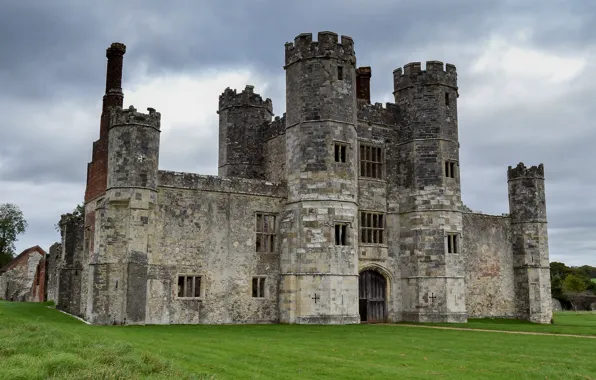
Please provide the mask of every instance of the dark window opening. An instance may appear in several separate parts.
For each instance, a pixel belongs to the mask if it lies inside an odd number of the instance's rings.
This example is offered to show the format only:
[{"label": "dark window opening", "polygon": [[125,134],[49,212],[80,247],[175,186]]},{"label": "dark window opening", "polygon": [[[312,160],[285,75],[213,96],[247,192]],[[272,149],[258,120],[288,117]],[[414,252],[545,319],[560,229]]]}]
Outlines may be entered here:
[{"label": "dark window opening", "polygon": [[275,215],[261,214],[256,214],[256,252],[275,252]]},{"label": "dark window opening", "polygon": [[459,253],[458,248],[459,250],[458,243],[458,236],[457,234],[453,234],[449,233],[451,234],[447,234],[447,253],[451,253],[455,254]]},{"label": "dark window opening", "polygon": [[338,71],[337,69],[338,80],[343,80],[343,67],[341,66],[339,66],[337,67]]},{"label": "dark window opening", "polygon": [[384,159],[383,154],[383,150],[381,147],[373,146],[365,144],[360,144],[360,176],[365,177],[379,179],[383,178],[383,163]]},{"label": "dark window opening", "polygon": [[183,298],[197,298],[201,297],[201,276],[194,276],[178,276],[178,297]]},{"label": "dark window opening", "polygon": [[449,178],[456,178],[456,162],[450,161],[445,161],[445,176]]},{"label": "dark window opening", "polygon": [[264,298],[265,296],[265,277],[253,277],[252,280],[252,297],[257,298]]},{"label": "dark window opening", "polygon": [[347,146],[343,144],[336,143],[334,146],[334,149],[335,161],[345,163],[346,161],[346,156]]},{"label": "dark window opening", "polygon": [[445,93],[445,105],[449,106],[449,93]]},{"label": "dark window opening", "polygon": [[336,224],[335,227],[335,245],[348,245],[347,242],[347,224]]},{"label": "dark window opening", "polygon": [[360,231],[361,238],[360,241],[367,244],[384,244],[384,214],[378,213],[361,212]]}]

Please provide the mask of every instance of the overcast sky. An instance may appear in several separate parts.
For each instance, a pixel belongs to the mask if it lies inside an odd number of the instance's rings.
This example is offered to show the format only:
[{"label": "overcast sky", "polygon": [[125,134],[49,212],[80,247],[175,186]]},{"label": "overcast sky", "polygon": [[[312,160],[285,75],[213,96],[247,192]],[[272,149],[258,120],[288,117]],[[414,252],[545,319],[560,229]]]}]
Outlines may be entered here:
[{"label": "overcast sky", "polygon": [[126,44],[123,87],[125,107],[132,104],[141,111],[152,106],[162,114],[160,169],[217,174],[218,97],[226,87],[241,89],[247,84],[255,85],[255,91],[272,99],[276,116],[285,111],[284,43],[303,32],[331,31],[353,37],[359,66],[372,66],[371,96],[374,103],[392,101],[392,70],[411,61],[441,60],[457,65],[460,93],[459,112],[462,197],[465,204],[476,211],[493,214],[508,213],[506,169],[522,161],[527,165],[545,164],[550,258],[571,265],[596,264],[596,152],[596,128],[593,120],[596,113],[596,2],[592,0],[426,0],[410,1],[386,0],[235,0],[121,1],[3,0],[0,15],[0,203],[16,203],[22,210],[30,226],[17,243],[17,252],[36,244],[46,249],[60,237],[53,227],[62,213],[69,212],[83,200],[87,164],[91,158],[92,143],[98,138],[101,101],[105,86],[105,50],[113,41]]}]

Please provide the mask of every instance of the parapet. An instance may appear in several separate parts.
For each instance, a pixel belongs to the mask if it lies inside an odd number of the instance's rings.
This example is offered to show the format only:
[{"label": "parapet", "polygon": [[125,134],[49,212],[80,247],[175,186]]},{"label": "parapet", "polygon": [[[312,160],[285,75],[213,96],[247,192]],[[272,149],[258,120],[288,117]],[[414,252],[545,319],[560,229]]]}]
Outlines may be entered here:
[{"label": "parapet", "polygon": [[378,124],[389,127],[396,127],[399,123],[401,119],[400,107],[393,103],[386,103],[384,108],[382,103],[370,104],[360,99],[358,103],[357,119],[360,121],[364,121],[370,124]]},{"label": "parapet", "polygon": [[513,167],[509,165],[507,175],[508,181],[513,180],[525,178],[540,179],[544,180],[544,167],[542,163],[537,166],[526,167],[521,161],[515,168],[511,168]]},{"label": "parapet", "polygon": [[286,122],[286,113],[284,113],[282,117],[276,116],[274,120],[270,124],[264,128],[264,141],[274,138],[280,135],[285,134]]},{"label": "parapet", "polygon": [[289,42],[285,44],[285,68],[296,62],[304,59],[319,58],[333,58],[355,64],[356,60],[354,50],[354,43],[352,38],[348,36],[341,36],[341,41],[338,40],[338,34],[328,31],[323,31],[318,33],[318,41],[313,41],[312,33],[304,33],[300,34],[295,38],[293,43]]},{"label": "parapet", "polygon": [[400,67],[393,71],[394,81],[394,90],[397,91],[411,86],[417,83],[425,85],[440,84],[452,87],[457,89],[457,76],[456,67],[452,64],[445,64],[440,61],[426,61],[426,70],[422,70],[420,62],[413,62],[409,63],[402,68]]},{"label": "parapet", "polygon": [[149,114],[139,113],[132,105],[127,109],[123,109],[120,107],[110,108],[110,129],[114,127],[126,125],[141,125],[151,127],[157,130],[160,130],[160,124],[161,114],[152,108],[147,108]]},{"label": "parapet", "polygon": [[126,51],[126,47],[123,43],[115,42],[111,44],[111,45],[106,51],[106,57],[109,58],[112,56],[119,55],[124,55]]},{"label": "parapet", "polygon": [[219,98],[219,111],[233,107],[253,107],[264,108],[272,114],[273,112],[272,103],[271,99],[268,98],[264,100],[260,95],[254,92],[254,86],[250,85],[246,85],[245,89],[238,94],[236,89],[233,90],[227,87]]}]

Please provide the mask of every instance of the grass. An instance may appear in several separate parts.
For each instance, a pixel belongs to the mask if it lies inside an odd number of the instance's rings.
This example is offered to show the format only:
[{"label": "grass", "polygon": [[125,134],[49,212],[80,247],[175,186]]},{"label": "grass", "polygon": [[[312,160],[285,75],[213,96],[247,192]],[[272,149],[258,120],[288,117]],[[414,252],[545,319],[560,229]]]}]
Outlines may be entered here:
[{"label": "grass", "polygon": [[433,324],[435,325],[453,327],[463,327],[471,329],[480,329],[510,331],[520,331],[541,333],[560,334],[581,335],[596,336],[596,312],[589,312],[591,311],[581,312],[563,311],[555,313],[553,324],[537,324],[529,322],[507,319],[472,319],[464,324]]},{"label": "grass", "polygon": [[[284,325],[211,326],[89,326],[42,304],[0,302],[0,379],[230,379],[392,379],[396,378],[419,379],[596,379],[596,339],[565,337],[504,334],[470,331],[442,330],[407,327],[396,325],[312,326]],[[555,327],[560,323],[576,333],[593,331],[596,326],[596,314],[561,313],[555,316]],[[469,326],[505,326],[509,329],[532,331],[539,326],[511,321],[472,321]]]}]

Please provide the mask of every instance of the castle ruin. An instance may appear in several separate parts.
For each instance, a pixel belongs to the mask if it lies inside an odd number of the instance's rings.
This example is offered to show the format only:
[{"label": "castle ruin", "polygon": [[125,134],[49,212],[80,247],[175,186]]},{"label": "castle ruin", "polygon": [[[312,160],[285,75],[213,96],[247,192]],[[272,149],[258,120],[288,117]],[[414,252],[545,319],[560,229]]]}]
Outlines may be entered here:
[{"label": "castle ruin", "polygon": [[58,307],[95,324],[191,324],[260,323],[349,324],[367,322],[465,322],[468,318],[505,317],[549,324],[552,316],[543,165],[527,167],[521,163],[507,172],[510,207],[509,215],[494,216],[471,212],[461,202],[457,105],[458,91],[456,66],[436,61],[410,63],[393,71],[395,103],[370,104],[370,67],[357,67],[353,39],[330,32],[319,32],[316,42],[311,34],[301,34],[285,46],[286,114],[273,118],[273,105],[248,86],[241,92],[227,88],[219,98],[219,174],[215,176],[159,170],[160,113],[151,108],[143,114],[131,106],[123,109],[122,68],[126,46],[116,42],[107,49],[107,75],[99,135],[88,170],[84,217],[62,217],[62,262],[56,289]]}]

